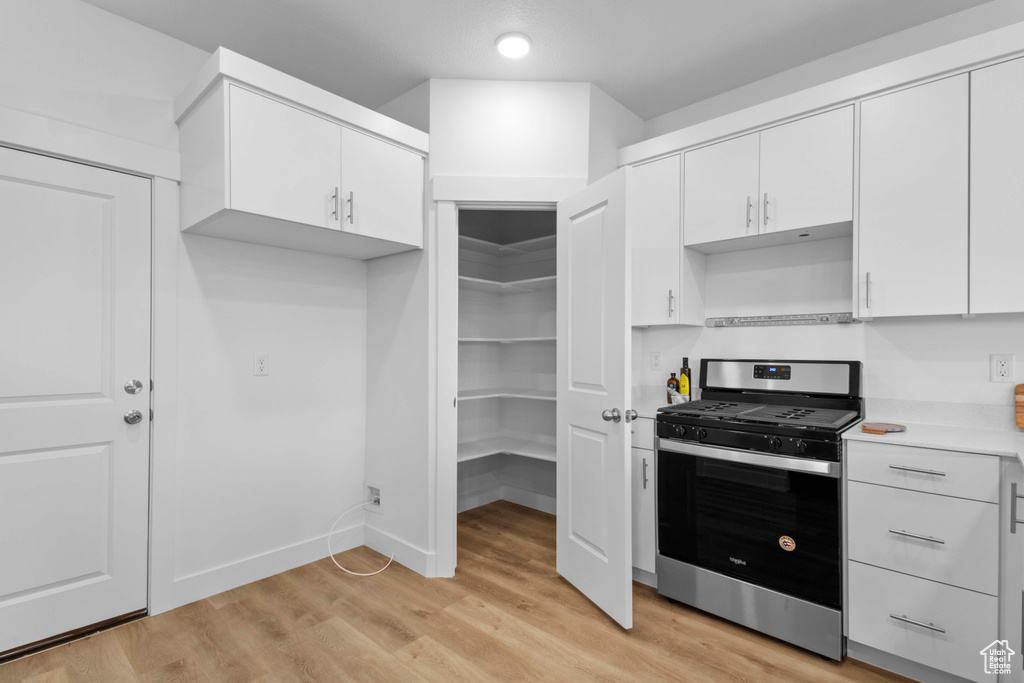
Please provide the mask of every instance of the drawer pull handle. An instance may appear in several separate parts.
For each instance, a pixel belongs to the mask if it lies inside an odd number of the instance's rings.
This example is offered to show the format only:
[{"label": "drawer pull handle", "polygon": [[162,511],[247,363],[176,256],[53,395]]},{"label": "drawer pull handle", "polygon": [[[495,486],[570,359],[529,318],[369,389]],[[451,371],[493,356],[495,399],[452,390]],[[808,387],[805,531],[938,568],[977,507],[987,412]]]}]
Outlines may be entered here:
[{"label": "drawer pull handle", "polygon": [[1017,493],[1017,482],[1011,483],[1010,518],[1010,530],[1012,534],[1016,534],[1016,526],[1019,524],[1024,524],[1024,520],[1018,519],[1017,514],[1017,510],[1018,500],[1024,496]]},{"label": "drawer pull handle", "polygon": [[888,616],[893,619],[899,621],[914,625],[941,633],[946,633],[946,630],[931,623],[926,623],[911,619],[904,615],[897,615],[892,613]]},{"label": "drawer pull handle", "polygon": [[937,476],[946,476],[945,472],[927,469],[916,468],[899,465],[890,464],[888,468],[903,471],[926,474]]},{"label": "drawer pull handle", "polygon": [[899,535],[941,544],[945,544],[944,540],[934,537],[914,533],[903,530],[889,528],[888,531],[893,534]]}]

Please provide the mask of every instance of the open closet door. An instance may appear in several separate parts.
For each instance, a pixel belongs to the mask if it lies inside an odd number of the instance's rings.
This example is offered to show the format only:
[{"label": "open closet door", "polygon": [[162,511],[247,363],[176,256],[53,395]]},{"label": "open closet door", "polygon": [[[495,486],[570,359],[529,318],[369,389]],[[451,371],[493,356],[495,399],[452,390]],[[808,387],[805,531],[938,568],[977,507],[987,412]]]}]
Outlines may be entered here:
[{"label": "open closet door", "polygon": [[632,626],[631,490],[629,402],[630,314],[630,246],[626,222],[626,191],[629,168],[621,169],[558,204],[557,213],[558,330],[557,339],[557,571],[626,629]]}]

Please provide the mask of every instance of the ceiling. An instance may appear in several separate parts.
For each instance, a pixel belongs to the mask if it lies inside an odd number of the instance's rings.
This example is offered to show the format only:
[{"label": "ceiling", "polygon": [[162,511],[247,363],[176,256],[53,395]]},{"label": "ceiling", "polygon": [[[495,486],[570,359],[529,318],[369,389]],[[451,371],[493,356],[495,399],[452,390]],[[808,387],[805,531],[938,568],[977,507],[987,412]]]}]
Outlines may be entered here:
[{"label": "ceiling", "polygon": [[[984,0],[634,0],[361,0],[85,0],[89,3],[210,52],[221,45],[368,107],[377,108],[429,78],[564,81],[592,82],[645,120],[856,45],[990,1]],[[517,62],[499,56],[493,46],[498,34],[518,30],[532,37],[533,51]]]}]

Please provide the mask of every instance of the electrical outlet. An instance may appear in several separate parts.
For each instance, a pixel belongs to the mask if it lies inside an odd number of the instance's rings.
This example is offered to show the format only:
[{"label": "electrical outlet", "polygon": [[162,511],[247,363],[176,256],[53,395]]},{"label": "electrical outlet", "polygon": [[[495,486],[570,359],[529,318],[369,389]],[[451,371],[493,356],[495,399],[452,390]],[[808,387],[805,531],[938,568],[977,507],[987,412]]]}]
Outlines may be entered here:
[{"label": "electrical outlet", "polygon": [[254,357],[254,376],[265,376],[269,375],[269,354],[256,354]]},{"label": "electrical outlet", "polygon": [[364,505],[364,509],[371,512],[380,513],[383,511],[382,505],[381,488],[379,484],[366,482],[365,502],[370,504]]},{"label": "electrical outlet", "polygon": [[650,370],[662,370],[662,353],[659,351],[651,351],[650,354]]},{"label": "electrical outlet", "polygon": [[990,357],[990,382],[1011,383],[1014,381],[1014,354],[992,354]]}]

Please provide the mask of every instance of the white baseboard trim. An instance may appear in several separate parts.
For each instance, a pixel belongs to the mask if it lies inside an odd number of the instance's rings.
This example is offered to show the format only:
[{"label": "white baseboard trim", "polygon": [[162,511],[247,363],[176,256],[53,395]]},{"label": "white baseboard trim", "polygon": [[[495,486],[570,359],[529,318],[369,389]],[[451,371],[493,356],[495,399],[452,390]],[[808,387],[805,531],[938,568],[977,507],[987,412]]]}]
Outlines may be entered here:
[{"label": "white baseboard trim", "polygon": [[459,492],[457,502],[457,512],[459,513],[497,501],[502,500],[502,487],[499,483],[476,490],[467,492]]},{"label": "white baseboard trim", "polygon": [[436,553],[427,551],[400,539],[382,530],[366,525],[363,544],[387,557],[394,555],[394,561],[430,579],[436,576]]},{"label": "white baseboard trim", "polygon": [[459,513],[501,500],[511,502],[540,511],[556,515],[556,497],[508,485],[496,484],[473,491],[459,493],[457,510]]},{"label": "white baseboard trim", "polygon": [[555,497],[516,487],[507,485],[501,485],[501,499],[537,510],[551,514],[556,514],[557,506]]},{"label": "white baseboard trim", "polygon": [[[194,602],[226,591],[328,557],[327,533],[312,539],[213,568],[175,579],[172,588],[173,608]],[[364,524],[360,523],[335,532],[331,541],[332,549],[336,554],[365,544]]]},{"label": "white baseboard trim", "polygon": [[657,588],[657,578],[656,574],[647,571],[634,566],[632,569],[633,579],[635,581],[654,588]]},{"label": "white baseboard trim", "polygon": [[[915,680],[939,683],[961,683],[965,680],[957,676],[865,645],[848,640],[847,645],[847,657],[854,659]],[[979,673],[983,670],[980,656],[978,666]]]}]

